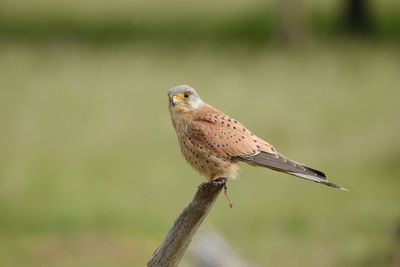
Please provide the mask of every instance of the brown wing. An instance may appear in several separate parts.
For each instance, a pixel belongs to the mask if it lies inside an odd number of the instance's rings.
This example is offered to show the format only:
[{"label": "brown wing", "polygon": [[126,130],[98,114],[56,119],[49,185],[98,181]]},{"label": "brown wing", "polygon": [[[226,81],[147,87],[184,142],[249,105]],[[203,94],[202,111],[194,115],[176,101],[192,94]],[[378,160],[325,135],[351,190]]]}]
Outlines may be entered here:
[{"label": "brown wing", "polygon": [[285,156],[277,152],[273,146],[253,134],[240,123],[209,105],[204,105],[199,111],[194,114],[194,119],[188,127],[189,139],[199,147],[210,150],[225,159],[236,161],[243,161],[251,164],[265,167],[319,183],[329,186],[344,190],[346,189],[329,182],[323,172],[309,167],[289,159]]},{"label": "brown wing", "polygon": [[195,142],[198,146],[203,147],[214,152],[220,156],[229,159],[240,156],[249,156],[254,155],[264,150],[268,152],[274,153],[274,148],[270,145],[253,134],[239,122],[216,109],[208,105],[204,105],[201,109],[194,114],[194,119],[188,127],[188,131],[187,132],[192,142]]}]

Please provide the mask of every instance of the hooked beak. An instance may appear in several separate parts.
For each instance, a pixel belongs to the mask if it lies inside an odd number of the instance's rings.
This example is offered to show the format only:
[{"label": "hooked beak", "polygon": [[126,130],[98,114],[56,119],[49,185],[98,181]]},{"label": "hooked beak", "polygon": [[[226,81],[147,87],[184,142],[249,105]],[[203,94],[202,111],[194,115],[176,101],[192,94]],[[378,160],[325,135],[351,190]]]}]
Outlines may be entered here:
[{"label": "hooked beak", "polygon": [[170,98],[170,103],[173,107],[174,106],[179,102],[179,97],[177,96],[172,96],[174,97]]}]

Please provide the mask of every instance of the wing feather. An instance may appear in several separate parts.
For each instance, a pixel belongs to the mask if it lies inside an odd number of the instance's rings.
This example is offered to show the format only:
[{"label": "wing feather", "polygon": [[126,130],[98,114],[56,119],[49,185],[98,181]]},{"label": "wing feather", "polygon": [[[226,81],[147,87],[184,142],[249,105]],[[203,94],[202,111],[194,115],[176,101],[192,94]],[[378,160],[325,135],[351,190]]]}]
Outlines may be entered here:
[{"label": "wing feather", "polygon": [[286,173],[297,177],[309,180],[326,185],[332,187],[344,190],[348,190],[328,181],[327,177],[323,172],[309,167],[303,164],[294,161],[289,159],[285,156],[279,153],[274,154],[266,152],[261,152],[255,156],[247,157],[238,157],[237,160],[243,161],[252,164],[269,168],[278,171]]}]

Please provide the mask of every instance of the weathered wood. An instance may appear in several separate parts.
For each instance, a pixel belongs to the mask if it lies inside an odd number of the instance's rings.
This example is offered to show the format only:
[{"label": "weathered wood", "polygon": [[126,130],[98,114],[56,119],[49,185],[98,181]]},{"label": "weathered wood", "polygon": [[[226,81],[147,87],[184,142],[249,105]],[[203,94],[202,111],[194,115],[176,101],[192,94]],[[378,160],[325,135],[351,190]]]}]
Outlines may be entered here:
[{"label": "weathered wood", "polygon": [[226,184],[226,178],[220,178],[211,182],[203,183],[199,186],[197,191],[193,199],[189,204],[176,219],[172,227],[163,241],[154,253],[147,265],[149,267],[173,267],[178,265],[181,259],[190,243],[193,236],[196,232],[216,200],[219,194]]}]

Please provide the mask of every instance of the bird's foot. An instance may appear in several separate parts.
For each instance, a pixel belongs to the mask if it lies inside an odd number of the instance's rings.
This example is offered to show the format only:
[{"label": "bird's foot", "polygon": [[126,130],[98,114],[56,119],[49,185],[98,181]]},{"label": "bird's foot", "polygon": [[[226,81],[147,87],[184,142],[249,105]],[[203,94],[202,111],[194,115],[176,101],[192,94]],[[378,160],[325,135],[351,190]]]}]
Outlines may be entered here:
[{"label": "bird's foot", "polygon": [[231,199],[228,197],[227,190],[227,186],[228,178],[226,177],[221,177],[219,178],[218,178],[212,181],[213,182],[221,183],[223,184],[224,194],[230,208],[234,207],[233,206],[233,203]]}]

